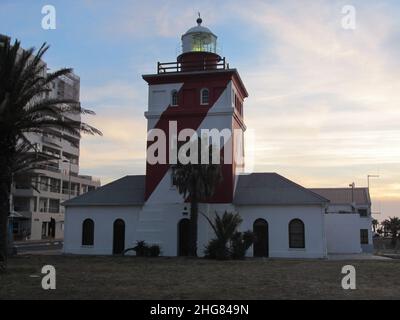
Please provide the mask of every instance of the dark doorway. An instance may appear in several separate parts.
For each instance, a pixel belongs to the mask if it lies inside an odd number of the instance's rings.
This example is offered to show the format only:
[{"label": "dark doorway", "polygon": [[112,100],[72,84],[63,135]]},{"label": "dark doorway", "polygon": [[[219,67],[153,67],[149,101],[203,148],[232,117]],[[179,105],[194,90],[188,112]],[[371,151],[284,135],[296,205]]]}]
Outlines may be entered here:
[{"label": "dark doorway", "polygon": [[189,254],[189,239],[190,229],[189,227],[190,223],[189,219],[182,219],[178,224],[178,256],[188,256]]},{"label": "dark doorway", "polygon": [[55,238],[56,224],[55,219],[51,218],[49,226],[49,237],[53,238],[53,239]]},{"label": "dark doorway", "polygon": [[113,231],[113,254],[122,254],[125,249],[125,224],[123,220],[119,219],[114,222]]},{"label": "dark doorway", "polygon": [[255,235],[254,250],[254,257],[268,257],[269,255],[269,244],[268,225],[267,221],[266,221],[262,219],[259,219],[254,222],[253,229],[253,231]]}]

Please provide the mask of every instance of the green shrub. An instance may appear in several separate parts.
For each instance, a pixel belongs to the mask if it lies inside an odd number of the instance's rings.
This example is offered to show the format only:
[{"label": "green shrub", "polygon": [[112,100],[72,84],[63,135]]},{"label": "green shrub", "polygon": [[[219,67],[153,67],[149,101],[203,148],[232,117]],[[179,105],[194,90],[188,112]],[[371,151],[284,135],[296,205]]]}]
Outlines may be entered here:
[{"label": "green shrub", "polygon": [[254,235],[251,231],[247,231],[243,233],[241,232],[237,232],[232,236],[231,243],[231,255],[232,259],[239,260],[240,260],[244,259],[247,251],[253,243],[254,241]]},{"label": "green shrub", "polygon": [[148,247],[145,241],[137,241],[137,245],[132,249],[136,252],[136,256],[143,257],[147,255]]},{"label": "green shrub", "polygon": [[145,241],[137,241],[136,247],[127,249],[124,251],[124,255],[127,252],[132,250],[136,252],[136,256],[141,257],[158,257],[161,253],[161,249],[159,245],[154,245],[148,246]]},{"label": "green shrub", "polygon": [[153,245],[148,248],[148,252],[150,257],[158,257],[160,255],[161,251],[160,246],[158,245]]},{"label": "green shrub", "polygon": [[212,239],[208,244],[205,249],[205,257],[209,259],[226,260],[230,258],[230,254],[229,250],[224,242],[218,239]]},{"label": "green shrub", "polygon": [[242,223],[242,219],[239,214],[225,212],[222,217],[217,214],[214,221],[204,215],[215,233],[216,238],[211,240],[205,248],[205,257],[211,259],[225,260],[230,259],[244,259],[247,250],[254,243],[254,234],[250,231],[243,233],[237,231],[238,226]]}]

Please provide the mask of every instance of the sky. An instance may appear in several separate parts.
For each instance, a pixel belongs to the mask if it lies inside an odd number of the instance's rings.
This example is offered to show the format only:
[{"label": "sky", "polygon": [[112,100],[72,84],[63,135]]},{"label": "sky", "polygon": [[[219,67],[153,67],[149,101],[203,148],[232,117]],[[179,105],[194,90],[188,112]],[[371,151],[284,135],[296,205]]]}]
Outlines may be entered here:
[{"label": "sky", "polygon": [[[217,35],[220,53],[227,58],[231,67],[237,68],[250,94],[244,105],[245,121],[248,128],[255,131],[255,171],[277,172],[306,187],[346,187],[353,182],[360,187],[367,186],[367,174],[376,174],[381,177],[370,180],[374,215],[379,220],[400,214],[400,5],[398,1],[380,0],[339,1],[327,0],[216,1],[208,0],[197,1],[73,0],[0,0],[0,32],[21,40],[23,47],[39,47],[44,41],[52,46],[44,58],[50,68],[72,67],[81,79],[81,102],[84,107],[94,110],[98,115],[84,119],[103,131],[104,137],[85,136],[82,140],[80,166],[81,173],[100,177],[103,184],[128,174],[144,174],[145,163],[146,122],[144,115],[147,105],[147,84],[141,79],[142,74],[155,73],[157,61],[166,62],[175,61],[180,51],[180,36],[196,23],[197,13],[201,12],[203,23]],[[42,7],[51,4],[56,10],[56,30],[42,29]],[[355,29],[344,28],[342,23],[348,12],[341,12],[346,4],[355,8]]]}]

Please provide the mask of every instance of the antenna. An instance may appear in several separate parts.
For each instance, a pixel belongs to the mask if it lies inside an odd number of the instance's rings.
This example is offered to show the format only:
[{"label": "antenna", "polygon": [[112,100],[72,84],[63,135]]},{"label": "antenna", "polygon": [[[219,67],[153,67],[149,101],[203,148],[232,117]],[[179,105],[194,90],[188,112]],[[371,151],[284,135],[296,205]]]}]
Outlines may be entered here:
[{"label": "antenna", "polygon": [[370,187],[370,178],[378,178],[381,176],[377,175],[372,175],[368,174],[367,176],[367,180],[368,190]]},{"label": "antenna", "polygon": [[[368,193],[370,189],[370,178],[380,178],[380,175],[372,175],[368,174],[367,177]],[[381,204],[379,201],[379,211],[373,212],[371,212],[371,214],[376,215],[380,215],[381,213]]]}]

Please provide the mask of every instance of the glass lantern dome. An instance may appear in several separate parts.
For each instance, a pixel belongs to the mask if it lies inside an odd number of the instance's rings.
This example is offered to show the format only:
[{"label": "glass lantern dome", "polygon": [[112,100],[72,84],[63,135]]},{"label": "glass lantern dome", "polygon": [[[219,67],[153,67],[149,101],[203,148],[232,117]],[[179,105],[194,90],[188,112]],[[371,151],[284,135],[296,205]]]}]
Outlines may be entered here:
[{"label": "glass lantern dome", "polygon": [[211,30],[201,25],[203,20],[199,17],[197,20],[197,26],[193,27],[186,32],[182,37],[182,53],[193,52],[208,52],[216,54],[217,48],[217,36],[212,33]]}]

